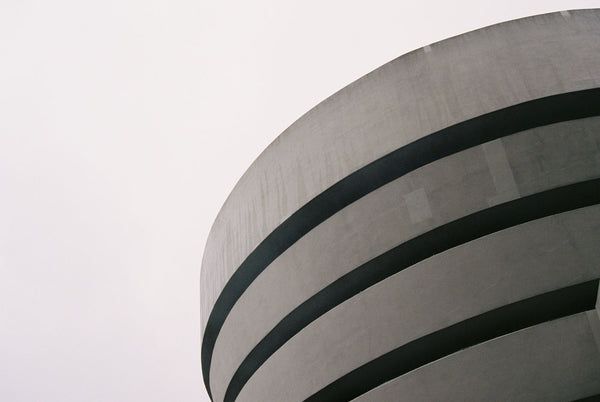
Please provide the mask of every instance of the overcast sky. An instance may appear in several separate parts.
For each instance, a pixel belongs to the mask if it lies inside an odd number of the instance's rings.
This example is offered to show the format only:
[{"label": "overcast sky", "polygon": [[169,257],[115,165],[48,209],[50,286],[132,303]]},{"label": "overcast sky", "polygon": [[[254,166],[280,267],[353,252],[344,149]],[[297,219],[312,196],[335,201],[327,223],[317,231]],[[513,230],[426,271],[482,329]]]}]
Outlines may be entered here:
[{"label": "overcast sky", "polygon": [[199,273],[204,243],[215,215],[238,179],[257,156],[281,131],[319,102],[356,79],[397,56],[436,41],[494,23],[545,12],[600,6],[600,0],[458,1],[225,1],[221,2],[162,0],[48,1],[0,0],[0,401],[208,401],[200,374]]}]

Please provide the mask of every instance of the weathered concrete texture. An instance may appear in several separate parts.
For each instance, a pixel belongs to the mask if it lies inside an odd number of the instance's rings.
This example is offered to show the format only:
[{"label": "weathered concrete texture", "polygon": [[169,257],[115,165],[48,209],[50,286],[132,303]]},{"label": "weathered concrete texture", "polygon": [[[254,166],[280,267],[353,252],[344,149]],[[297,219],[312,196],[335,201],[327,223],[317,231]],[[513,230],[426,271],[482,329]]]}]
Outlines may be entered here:
[{"label": "weathered concrete texture", "polygon": [[[600,206],[593,206],[537,220],[481,238],[432,257],[392,276],[343,303],[316,320],[286,343],[259,369],[242,390],[239,400],[251,401],[264,398],[265,389],[269,400],[302,400],[353,369],[403,344],[468,318],[507,304],[562,287],[600,277],[600,250],[597,245],[600,238]],[[471,370],[487,370],[483,364]],[[550,346],[546,352],[553,354]]]},{"label": "weathered concrete texture", "polygon": [[[276,260],[255,280],[238,301],[226,321],[216,342],[211,369],[211,388],[218,401],[241,362],[257,343],[282,319],[298,305],[335,280],[365,262],[418,235],[448,222],[495,204],[560,186],[600,176],[600,118],[588,118],[528,130],[463,151],[430,164],[394,181],[364,197],[336,214],[303,237]],[[600,233],[592,233],[593,244],[599,239]],[[570,272],[570,264],[558,267]],[[560,231],[555,234],[561,240],[564,233]],[[559,275],[557,286],[565,279]],[[408,303],[412,299],[401,299]],[[572,257],[578,250],[572,250]]]},{"label": "weathered concrete texture", "polygon": [[[224,205],[211,231],[203,260],[201,287],[202,330],[224,285],[248,255],[283,222],[312,199],[331,203],[310,205],[337,205],[329,214],[313,220],[310,230],[291,235],[287,248],[278,249],[247,277],[231,308],[219,310],[222,321],[210,329],[212,361],[203,349],[213,400],[300,401],[378,357],[453,325],[541,294],[600,278],[600,112],[539,121],[520,104],[515,117],[519,128],[487,136],[481,127],[504,127],[504,121],[492,112],[538,98],[600,87],[600,9],[551,14],[521,19],[472,32],[414,51],[379,68],[318,105],[295,123],[270,145],[244,175]],[[542,323],[541,320],[433,361],[373,389],[360,397],[365,400],[569,400],[600,393],[600,320],[592,305]],[[322,193],[357,170],[400,148],[374,175],[362,175],[364,168],[339,190],[360,194],[345,203]],[[408,168],[361,193],[353,186],[392,169],[390,159]],[[472,129],[430,134],[473,118]],[[506,205],[523,207],[525,218],[500,227],[495,222],[508,221],[522,212]],[[536,212],[555,202],[564,206],[536,216]],[[272,343],[269,335],[274,328],[286,333]],[[582,111],[587,104],[562,101],[560,108],[576,105]],[[410,250],[385,260],[394,250]],[[584,193],[571,190],[592,183]],[[353,276],[357,271],[373,276]]]},{"label": "weathered concrete texture", "polygon": [[[600,361],[597,348],[585,313],[579,314],[525,329],[464,350],[416,370],[389,382],[356,399],[356,401],[457,401],[474,400],[499,401],[573,401],[600,393]],[[541,374],[540,366],[544,368]]]},{"label": "weathered concrete texture", "polygon": [[201,278],[201,313],[203,330],[216,299],[224,285],[247,255],[275,228],[301,206],[342,178],[389,152],[437,130],[479,115],[518,103],[550,95],[600,86],[600,11],[572,11],[567,18],[559,13],[544,15],[508,22],[465,34],[429,46],[430,51],[417,50],[392,61],[345,88],[320,104],[296,122],[271,144],[242,177],[222,208],[210,233],[203,260]]}]

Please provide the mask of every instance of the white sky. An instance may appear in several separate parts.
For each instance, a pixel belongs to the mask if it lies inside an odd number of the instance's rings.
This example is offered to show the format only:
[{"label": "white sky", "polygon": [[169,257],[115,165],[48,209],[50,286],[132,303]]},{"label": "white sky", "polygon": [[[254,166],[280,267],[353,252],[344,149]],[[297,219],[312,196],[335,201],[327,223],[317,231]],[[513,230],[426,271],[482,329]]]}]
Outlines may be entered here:
[{"label": "white sky", "polygon": [[245,169],[279,133],[318,102],[380,65],[408,51],[463,32],[518,17],[565,9],[599,7],[600,0],[460,1],[246,1],[106,0],[101,2],[0,0],[0,401],[208,401],[200,374],[199,271],[204,242],[219,208]]}]

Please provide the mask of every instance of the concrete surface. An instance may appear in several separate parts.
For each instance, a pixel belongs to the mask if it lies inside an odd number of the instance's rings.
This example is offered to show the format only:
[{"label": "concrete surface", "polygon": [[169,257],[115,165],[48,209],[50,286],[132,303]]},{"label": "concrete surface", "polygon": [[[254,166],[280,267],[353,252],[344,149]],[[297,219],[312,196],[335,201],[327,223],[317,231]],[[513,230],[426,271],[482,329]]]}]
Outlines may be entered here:
[{"label": "concrete surface", "polygon": [[[325,100],[292,125],[263,152],[236,185],[215,221],[206,246],[201,273],[201,308],[203,333],[219,293],[248,255],[289,216],[339,181],[389,153],[440,130],[492,112],[543,97],[600,87],[600,10],[581,10],[530,17],[485,28],[421,48],[386,64]],[[228,314],[216,336],[209,372],[213,400],[223,401],[230,383],[253,349],[297,307],[344,276],[396,247],[449,223],[509,202],[563,186],[600,178],[600,117],[587,117],[528,129],[459,151],[415,169],[347,205],[295,241],[249,283]],[[513,302],[600,277],[600,205],[591,205],[529,221],[474,239],[424,259],[355,294],[301,328],[249,375],[239,394],[238,400],[303,400],[354,369],[398,347],[459,322]],[[570,399],[600,393],[599,324],[583,312],[526,328],[473,346],[411,371],[362,395],[364,400],[470,399]]]}]

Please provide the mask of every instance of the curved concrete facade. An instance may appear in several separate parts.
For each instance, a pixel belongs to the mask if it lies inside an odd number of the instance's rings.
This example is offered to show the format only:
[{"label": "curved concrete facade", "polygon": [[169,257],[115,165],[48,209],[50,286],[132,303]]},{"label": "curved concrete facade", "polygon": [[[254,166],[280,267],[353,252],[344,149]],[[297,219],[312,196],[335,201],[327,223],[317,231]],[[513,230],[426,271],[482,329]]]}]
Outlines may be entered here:
[{"label": "curved concrete facade", "polygon": [[600,324],[596,301],[600,271],[600,10],[580,10],[536,16],[495,25],[427,46],[396,59],[346,87],[304,115],[271,144],[242,177],[218,215],[207,242],[201,272],[202,358],[204,380],[213,400],[341,400],[540,399],[573,400],[600,394]]}]

